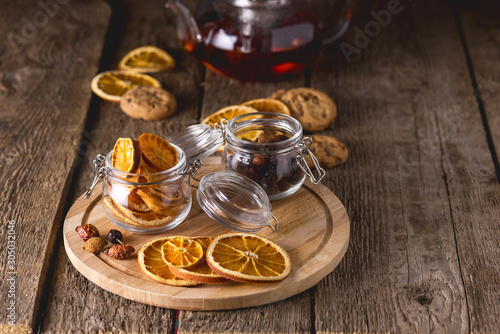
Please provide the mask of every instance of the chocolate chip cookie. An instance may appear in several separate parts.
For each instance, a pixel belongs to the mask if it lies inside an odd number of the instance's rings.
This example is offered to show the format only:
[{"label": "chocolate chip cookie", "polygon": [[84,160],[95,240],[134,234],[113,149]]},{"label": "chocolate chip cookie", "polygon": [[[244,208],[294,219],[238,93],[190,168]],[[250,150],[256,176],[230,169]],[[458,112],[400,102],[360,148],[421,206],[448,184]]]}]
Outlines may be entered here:
[{"label": "chocolate chip cookie", "polygon": [[159,120],[173,115],[176,109],[177,105],[175,97],[169,92],[161,88],[153,87],[134,87],[125,93],[122,97],[120,102],[120,106],[124,113],[134,118],[141,118],[145,120]]},{"label": "chocolate chip cookie", "polygon": [[[310,150],[317,158],[319,163],[322,168],[330,168],[335,166],[346,161],[348,157],[348,151],[344,143],[341,142],[336,138],[324,135],[313,135],[309,136],[313,141],[310,146]],[[314,165],[311,159],[308,157],[307,162],[309,167],[312,168]]]},{"label": "chocolate chip cookie", "polygon": [[335,119],[337,115],[337,107],[331,98],[323,92],[309,88],[294,88],[283,93],[279,91],[274,94],[289,107],[292,116],[298,120],[302,125],[305,131],[321,131],[327,128]]}]

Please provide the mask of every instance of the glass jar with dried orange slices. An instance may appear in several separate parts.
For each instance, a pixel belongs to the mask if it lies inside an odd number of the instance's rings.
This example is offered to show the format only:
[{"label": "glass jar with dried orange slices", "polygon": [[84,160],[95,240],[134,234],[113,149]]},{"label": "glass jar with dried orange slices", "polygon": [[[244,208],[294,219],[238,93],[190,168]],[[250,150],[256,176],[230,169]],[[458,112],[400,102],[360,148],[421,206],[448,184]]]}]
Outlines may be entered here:
[{"label": "glass jar with dried orange slices", "polygon": [[129,138],[122,138],[118,139],[112,151],[105,156],[101,155],[93,162],[96,166],[96,178],[93,185],[100,179],[104,179],[103,185],[102,200],[107,217],[116,225],[124,229],[138,233],[158,233],[173,228],[182,222],[189,213],[192,202],[191,189],[184,173],[188,167],[184,151],[175,145],[169,143],[156,135],[145,133],[136,140]]}]

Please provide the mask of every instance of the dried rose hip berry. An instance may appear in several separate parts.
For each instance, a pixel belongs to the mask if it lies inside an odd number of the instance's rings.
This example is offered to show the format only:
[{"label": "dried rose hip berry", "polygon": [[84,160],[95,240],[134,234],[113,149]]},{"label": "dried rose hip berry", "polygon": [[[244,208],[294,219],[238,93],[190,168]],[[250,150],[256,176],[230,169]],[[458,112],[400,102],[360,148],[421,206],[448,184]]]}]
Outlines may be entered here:
[{"label": "dried rose hip berry", "polygon": [[245,140],[259,144],[265,144],[259,146],[263,153],[255,154],[237,151],[230,155],[224,157],[224,163],[227,168],[248,177],[259,184],[265,190],[268,195],[275,195],[287,191],[294,186],[302,182],[304,174],[298,163],[295,152],[276,154],[272,152],[274,148],[270,145],[265,145],[285,140],[291,138],[280,131],[264,130],[255,141]]},{"label": "dried rose hip berry", "polygon": [[111,257],[117,259],[123,259],[128,258],[131,254],[135,252],[135,250],[132,246],[124,244],[119,244],[113,246],[106,251],[106,254]]},{"label": "dried rose hip berry", "polygon": [[101,235],[100,234],[98,230],[94,225],[90,224],[84,224],[86,225],[77,226],[75,230],[76,231],[77,231],[81,239],[83,239],[85,242],[90,239],[94,237],[98,237]]}]

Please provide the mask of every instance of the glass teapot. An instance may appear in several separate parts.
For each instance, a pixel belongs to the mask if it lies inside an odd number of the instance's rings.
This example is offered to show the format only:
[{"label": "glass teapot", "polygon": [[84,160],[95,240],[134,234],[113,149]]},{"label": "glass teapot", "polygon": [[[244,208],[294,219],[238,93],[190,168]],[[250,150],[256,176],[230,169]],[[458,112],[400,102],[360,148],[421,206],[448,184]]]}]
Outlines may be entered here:
[{"label": "glass teapot", "polygon": [[[202,0],[194,17],[188,8],[178,0],[167,0],[165,7],[173,11],[177,19],[177,33],[185,50],[193,55],[217,73],[244,81],[274,81],[287,79],[302,72],[316,57],[324,40],[330,41],[340,36],[344,31],[336,31],[327,38],[322,35],[322,23],[310,0]],[[343,20],[347,22],[337,30],[346,28],[351,15],[348,7]],[[334,0],[342,5],[344,13],[348,5],[348,0]]]}]

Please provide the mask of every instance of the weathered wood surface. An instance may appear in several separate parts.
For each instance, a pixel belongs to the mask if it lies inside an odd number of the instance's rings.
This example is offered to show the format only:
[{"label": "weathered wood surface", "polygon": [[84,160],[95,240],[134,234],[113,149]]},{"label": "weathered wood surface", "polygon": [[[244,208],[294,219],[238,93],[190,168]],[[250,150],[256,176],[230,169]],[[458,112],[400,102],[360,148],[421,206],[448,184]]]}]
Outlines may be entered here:
[{"label": "weathered wood surface", "polygon": [[[68,189],[76,164],[78,152],[91,96],[88,83],[96,73],[101,55],[110,14],[109,6],[103,1],[78,1],[53,3],[49,6],[32,1],[3,1],[0,13],[0,182],[2,189],[0,208],[1,226],[0,248],[2,252],[0,263],[2,270],[0,308],[1,324],[6,323],[12,319],[7,318],[7,307],[15,300],[15,324],[24,328],[34,326],[50,263],[53,253],[56,236],[60,227]],[[10,244],[15,263],[8,263],[8,240],[8,221],[15,221],[15,243]],[[15,299],[8,296],[11,284],[15,289]],[[16,281],[6,281],[14,276]]]},{"label": "weathered wood surface", "polygon": [[[477,105],[470,106],[476,111],[468,114],[450,107],[458,101],[474,98],[458,30],[453,21],[453,12],[447,2],[420,1],[412,4],[402,2],[403,9],[370,45],[354,55],[352,64],[335,75],[324,68],[313,72],[312,86],[332,94],[339,103],[340,117],[339,127],[330,132],[346,140],[351,153],[347,164],[335,170],[328,183],[346,204],[352,220],[352,237],[349,251],[338,269],[317,287],[315,302],[316,332],[462,333],[498,331],[498,309],[498,232],[498,199],[500,194]],[[318,68],[328,64],[324,61]]]},{"label": "weathered wood surface", "polygon": [[[104,70],[116,68],[120,58],[133,48],[144,45],[155,45],[168,51],[173,55],[178,65],[174,71],[154,75],[163,85],[175,95],[178,101],[178,110],[172,117],[165,120],[149,122],[130,118],[121,111],[118,104],[102,101],[90,112],[94,119],[84,139],[88,142],[88,146],[82,157],[82,164],[80,173],[74,189],[72,202],[86,190],[92,181],[94,171],[91,162],[98,153],[109,152],[118,137],[137,137],[145,131],[165,136],[198,121],[198,99],[202,74],[201,65],[193,59],[185,55],[181,54],[174,27],[166,21],[163,12],[163,1],[154,1],[136,1],[114,2],[115,24],[123,26],[107,38],[107,44],[117,41],[117,48],[114,52],[114,57]],[[82,331],[86,333],[106,332],[121,333],[163,333],[172,331],[175,320],[175,310],[154,307],[130,301],[101,289],[82,276],[71,264],[62,246],[59,251],[49,299],[43,324],[43,332],[52,333],[74,331]],[[89,89],[90,79],[84,86]]]},{"label": "weathered wood surface", "polygon": [[[459,8],[459,12],[470,57],[474,71],[475,82],[477,86],[477,96],[484,107],[485,116],[487,121],[496,153],[498,158],[500,154],[500,67],[498,61],[500,54],[500,23],[497,16],[500,12],[500,4],[495,1],[468,1],[462,0]],[[479,111],[475,107],[472,99],[463,99],[457,106],[463,113],[469,115]]]},{"label": "weathered wood surface", "polygon": [[[486,154],[488,147],[483,146],[466,160],[467,165],[474,164],[477,168],[470,170],[464,178],[465,170],[457,170],[448,176],[453,182],[449,190],[458,195],[452,204],[457,230],[457,241],[470,311],[471,331],[481,333],[494,333],[500,330],[500,246],[499,242],[500,230],[500,184],[500,173],[498,163],[496,177],[491,171],[491,158]],[[498,61],[500,53],[500,24],[494,16],[500,14],[500,3],[492,1],[464,3],[459,10],[462,21],[465,38],[467,43],[481,103],[485,109],[479,110],[471,108],[464,101],[462,111],[464,115],[460,123],[460,132],[464,134],[476,131],[484,138],[487,134],[480,126],[470,127],[469,117],[479,118],[479,112],[484,110],[484,116],[488,125],[493,145],[490,149],[495,150],[497,160],[500,152],[500,65]],[[454,154],[448,163],[453,165],[460,154]],[[457,149],[460,153],[461,146],[457,145]]]},{"label": "weathered wood surface", "polygon": [[[179,312],[179,333],[212,332],[323,332],[460,333],[475,332],[496,333],[500,327],[498,228],[500,192],[462,46],[449,2],[402,1],[403,11],[391,17],[391,22],[347,64],[337,46],[330,47],[314,68],[310,84],[332,96],[339,105],[339,119],[327,132],[346,142],[351,153],[347,163],[329,171],[326,183],[345,204],[353,224],[349,251],[339,267],[314,289],[279,303],[229,312]],[[150,43],[174,52],[181,64],[175,72],[157,76],[180,98],[179,112],[166,122],[146,122],[130,119],[119,111],[118,105],[104,102],[93,104],[90,111],[91,120],[82,140],[89,147],[78,155],[83,159],[75,189],[68,189],[71,170],[77,155],[90,96],[89,83],[100,55],[97,42],[108,24],[109,8],[102,2],[70,3],[62,16],[56,15],[37,35],[31,48],[24,43],[18,56],[0,46],[0,67],[3,80],[0,89],[2,95],[0,157],[0,180],[7,185],[2,200],[2,224],[13,218],[24,227],[17,244],[31,247],[34,254],[46,254],[55,239],[55,229],[45,228],[59,222],[64,206],[83,193],[94,175],[90,162],[96,154],[110,149],[118,136],[136,136],[145,131],[166,134],[197,121],[220,107],[267,95],[280,88],[302,86],[309,81],[304,78],[276,84],[242,84],[207,72],[205,78],[198,62],[178,52],[174,29],[163,26],[162,1],[144,3],[113,1],[115,34],[107,40],[108,52],[103,59],[103,69],[114,68],[121,56],[134,47]],[[71,265],[60,246],[41,331],[46,333],[67,332],[159,333],[173,331],[177,311],[141,305],[109,293],[88,282]],[[493,140],[498,151],[498,53],[497,7],[487,1],[479,9],[463,7],[460,14]],[[29,276],[18,280],[28,298],[17,298],[23,304],[22,323],[32,326],[37,307],[32,305],[39,298],[50,256],[29,267]],[[9,14],[21,11],[22,4],[10,2],[2,5],[0,31],[8,31],[23,17]],[[367,22],[374,21],[368,4],[357,5],[358,16],[344,40],[354,46],[355,26],[364,29]],[[47,87],[61,87],[49,100],[56,101],[56,112],[42,114],[39,93]],[[63,36],[75,36],[67,46],[53,42],[63,20],[71,29]],[[33,232],[50,236],[46,243],[27,243]],[[389,1],[376,1],[375,10],[386,9]],[[10,83],[14,79],[30,83],[30,88]],[[57,200],[40,202],[40,193]],[[72,113],[63,112],[67,101],[71,101]],[[66,75],[55,85],[59,68]],[[78,58],[86,66],[70,66]],[[22,133],[31,133],[30,140],[22,141]],[[0,248],[5,248],[7,238],[1,238]],[[31,252],[18,255],[27,259]],[[44,224],[27,224],[36,220]],[[60,162],[61,154],[68,158]]]}]

